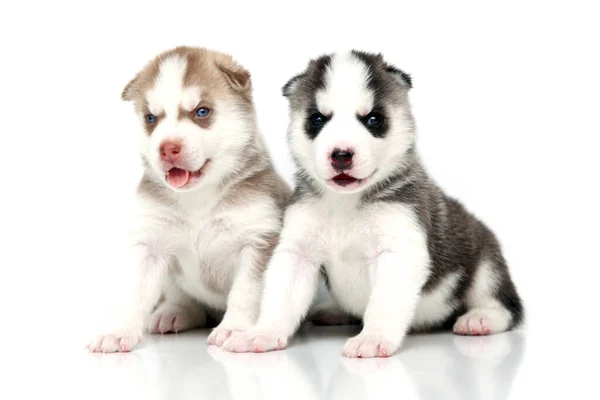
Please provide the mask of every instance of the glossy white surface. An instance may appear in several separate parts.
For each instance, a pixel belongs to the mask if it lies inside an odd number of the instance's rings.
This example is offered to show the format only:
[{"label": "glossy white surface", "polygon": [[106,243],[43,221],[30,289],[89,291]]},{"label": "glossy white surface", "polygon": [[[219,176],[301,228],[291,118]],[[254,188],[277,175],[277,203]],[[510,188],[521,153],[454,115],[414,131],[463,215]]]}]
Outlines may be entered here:
[{"label": "glossy white surface", "polygon": [[58,353],[39,368],[35,375],[42,379],[43,384],[26,384],[22,388],[30,395],[66,394],[79,398],[116,399],[126,398],[155,399],[306,399],[377,399],[388,398],[419,399],[451,399],[520,398],[510,396],[513,382],[519,375],[526,348],[526,335],[521,332],[514,332],[488,337],[460,337],[449,334],[409,335],[401,352],[388,359],[348,359],[338,356],[345,338],[357,332],[357,327],[305,327],[288,350],[262,354],[231,354],[206,344],[207,331],[203,330],[176,335],[154,336],[131,354],[90,354],[84,351],[74,354],[67,352],[62,356]]},{"label": "glossy white surface", "polygon": [[[73,338],[57,330],[47,335],[33,335],[22,342],[14,340],[3,350],[4,376],[9,378],[0,385],[0,398],[19,398],[132,399],[211,399],[256,400],[299,399],[306,400],[329,399],[405,399],[454,399],[458,400],[556,398],[599,399],[597,360],[600,355],[597,342],[589,335],[578,337],[566,331],[522,330],[484,337],[462,337],[447,333],[409,335],[399,353],[387,359],[347,359],[340,356],[339,352],[346,339],[358,332],[358,327],[316,327],[306,325],[287,350],[261,354],[234,354],[206,344],[208,330],[199,330],[176,335],[153,336],[133,352],[122,354],[90,354],[81,347],[75,349]],[[29,342],[31,347],[20,345]]]},{"label": "glossy white surface", "polygon": [[[388,359],[346,359],[338,355],[346,337],[357,332],[357,327],[306,327],[289,350],[260,354],[233,354],[205,344],[206,330],[176,335],[156,336],[135,352],[128,354],[88,354],[84,367],[88,372],[80,375],[90,380],[83,387],[94,387],[94,395],[100,398],[115,398],[127,393],[135,398],[154,399],[190,398],[239,399],[352,399],[412,398],[419,399],[471,399],[496,398],[501,399],[508,398],[525,353],[525,335],[519,331],[488,337],[461,337],[448,334],[411,335],[400,353]],[[94,382],[115,382],[115,385],[94,386]]]}]

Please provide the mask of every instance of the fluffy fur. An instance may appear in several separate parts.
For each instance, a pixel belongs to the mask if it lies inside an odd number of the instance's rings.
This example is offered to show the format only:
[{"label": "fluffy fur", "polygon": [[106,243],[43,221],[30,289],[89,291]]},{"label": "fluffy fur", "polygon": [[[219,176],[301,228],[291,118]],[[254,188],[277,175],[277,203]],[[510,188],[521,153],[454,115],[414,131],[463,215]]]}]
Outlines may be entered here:
[{"label": "fluffy fur", "polygon": [[520,324],[523,318],[523,308],[494,234],[458,202],[444,194],[427,175],[417,155],[415,127],[408,96],[412,81],[406,73],[386,63],[381,55],[354,52],[324,56],[310,62],[306,71],[288,82],[283,90],[290,103],[289,143],[297,167],[295,197],[286,212],[281,238],[267,270],[260,316],[256,325],[246,332],[234,334],[223,346],[232,352],[265,351],[284,347],[308,311],[315,293],[320,271],[325,272],[332,297],[342,312],[362,319],[363,327],[361,334],[348,340],[341,353],[349,357],[389,356],[398,349],[407,331],[453,327],[456,334],[482,335],[501,332]]},{"label": "fluffy fur", "polygon": [[249,73],[228,55],[199,48],[180,47],[158,55],[127,85],[122,94],[124,100],[133,101],[140,120],[141,153],[145,171],[137,193],[137,222],[132,234],[132,250],[138,274],[138,286],[135,292],[135,303],[128,324],[91,342],[88,349],[99,352],[129,351],[138,343],[144,332],[159,333],[174,332],[205,325],[209,313],[221,315],[227,309],[222,321],[209,336],[209,343],[221,344],[234,330],[246,330],[256,322],[264,270],[279,236],[284,208],[291,195],[291,190],[274,170],[256,125]]}]

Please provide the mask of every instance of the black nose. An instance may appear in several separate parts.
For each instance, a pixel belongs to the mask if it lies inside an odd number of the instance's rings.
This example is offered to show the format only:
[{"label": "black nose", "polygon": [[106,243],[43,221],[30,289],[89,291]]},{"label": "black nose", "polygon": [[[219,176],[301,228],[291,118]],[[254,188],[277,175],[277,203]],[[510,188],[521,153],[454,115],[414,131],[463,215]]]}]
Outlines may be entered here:
[{"label": "black nose", "polygon": [[349,151],[345,150],[339,150],[337,149],[332,152],[331,157],[332,167],[340,169],[347,169],[351,167],[353,154]]}]

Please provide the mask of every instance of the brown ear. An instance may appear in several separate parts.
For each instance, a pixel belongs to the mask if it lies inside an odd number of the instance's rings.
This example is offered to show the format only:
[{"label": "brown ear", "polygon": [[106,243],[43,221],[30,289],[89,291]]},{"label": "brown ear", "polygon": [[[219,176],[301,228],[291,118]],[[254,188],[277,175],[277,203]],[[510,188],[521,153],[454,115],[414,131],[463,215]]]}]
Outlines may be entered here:
[{"label": "brown ear", "polygon": [[236,63],[233,59],[227,57],[216,60],[217,68],[222,72],[226,79],[233,89],[240,91],[248,91],[251,86],[251,80],[249,71],[248,71],[240,65]]},{"label": "brown ear", "polygon": [[125,87],[122,92],[121,95],[122,100],[127,101],[133,101],[135,97],[135,93],[137,92],[137,83],[139,75],[136,75]]}]

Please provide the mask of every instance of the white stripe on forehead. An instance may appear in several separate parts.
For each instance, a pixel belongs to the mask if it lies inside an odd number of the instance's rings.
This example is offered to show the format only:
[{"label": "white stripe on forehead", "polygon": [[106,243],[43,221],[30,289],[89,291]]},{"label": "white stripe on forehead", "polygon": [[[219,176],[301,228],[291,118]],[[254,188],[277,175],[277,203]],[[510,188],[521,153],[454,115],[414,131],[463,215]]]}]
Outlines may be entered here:
[{"label": "white stripe on forehead", "polygon": [[316,97],[317,105],[320,111],[327,114],[339,112],[365,115],[372,110],[374,99],[373,92],[367,87],[369,77],[368,68],[364,63],[350,53],[335,54],[325,76],[325,88],[317,93]]},{"label": "white stripe on forehead", "polygon": [[177,116],[181,107],[188,110],[192,110],[200,101],[199,87],[184,87],[184,80],[187,70],[187,60],[181,56],[175,55],[162,61],[153,87],[146,95],[149,111],[154,114],[160,114],[163,112],[168,116]]}]

